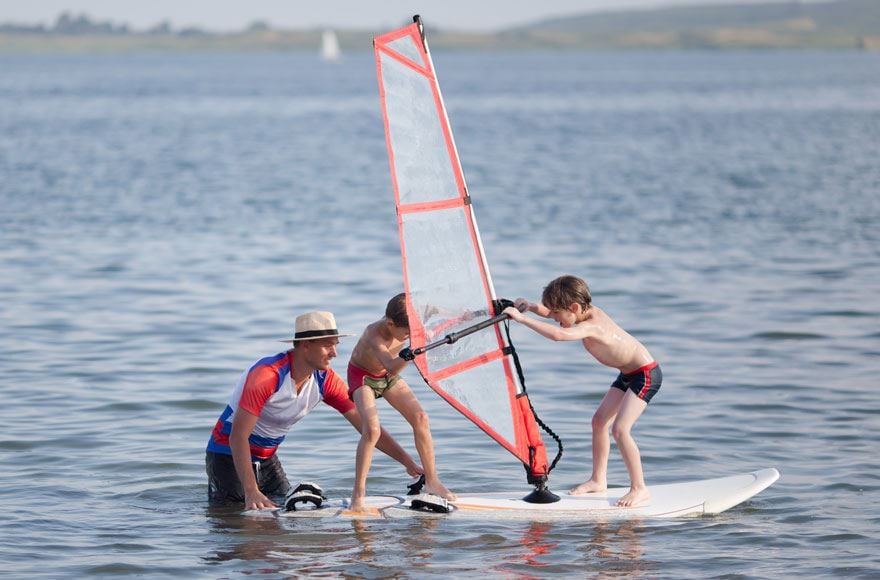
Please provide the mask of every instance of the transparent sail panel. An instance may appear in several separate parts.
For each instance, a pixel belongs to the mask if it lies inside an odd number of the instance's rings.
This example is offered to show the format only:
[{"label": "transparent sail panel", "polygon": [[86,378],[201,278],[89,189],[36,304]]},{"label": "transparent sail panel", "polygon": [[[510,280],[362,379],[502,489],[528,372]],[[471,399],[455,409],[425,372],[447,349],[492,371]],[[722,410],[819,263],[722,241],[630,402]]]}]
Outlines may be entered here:
[{"label": "transparent sail panel", "polygon": [[439,382],[440,387],[464,406],[477,418],[494,430],[511,445],[515,447],[515,436],[509,400],[509,395],[502,362],[498,360],[474,368]]},{"label": "transparent sail panel", "polygon": [[450,199],[459,195],[438,111],[431,88],[431,80],[383,53],[380,53],[382,73],[384,83],[389,134],[401,205]]},{"label": "transparent sail panel", "polygon": [[[493,315],[487,310],[488,299],[478,259],[465,215],[466,208],[458,208],[403,215],[403,231],[410,295],[414,309],[426,330],[428,343],[447,335],[480,322]],[[427,360],[431,373],[498,349],[499,345],[494,329],[487,329],[464,338],[451,345],[429,351]]]},{"label": "transparent sail panel", "polygon": [[412,36],[408,35],[387,43],[386,46],[413,61],[413,63],[419,66],[424,66],[424,62],[421,50],[416,44]]}]

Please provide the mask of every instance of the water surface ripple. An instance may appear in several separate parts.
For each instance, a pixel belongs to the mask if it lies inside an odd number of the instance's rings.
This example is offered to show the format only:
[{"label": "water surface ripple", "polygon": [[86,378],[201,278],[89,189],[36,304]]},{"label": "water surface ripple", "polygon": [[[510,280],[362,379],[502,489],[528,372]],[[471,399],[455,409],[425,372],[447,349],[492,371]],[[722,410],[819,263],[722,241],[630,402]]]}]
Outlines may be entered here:
[{"label": "water surface ripple", "polygon": [[[880,425],[880,149],[880,55],[857,53],[437,53],[435,59],[497,290],[502,296],[537,298],[546,281],[564,272],[587,277],[598,303],[645,343],[664,366],[664,387],[635,429],[649,483],[655,484],[777,467],[782,480],[752,500],[717,517],[661,522],[485,522],[451,519],[368,521],[258,519],[207,507],[203,455],[208,434],[242,369],[259,356],[276,352],[300,311],[333,309],[342,327],[359,332],[402,287],[397,231],[372,56],[364,51],[329,67],[310,54],[66,56],[0,56],[0,424],[0,564],[16,577],[151,576],[541,577],[546,576],[734,577],[875,576],[880,568],[880,464],[875,444]],[[582,480],[590,469],[590,416],[614,375],[573,344],[556,344],[514,327],[534,405],[567,445],[551,483],[562,490]],[[522,468],[406,372],[431,417],[441,474],[454,490],[485,491],[524,486]],[[329,408],[300,424],[280,453],[291,478],[318,480],[333,496],[347,493],[352,486],[356,433]],[[381,455],[370,474],[375,493],[400,493],[408,477]],[[385,425],[413,452],[412,438],[403,422],[381,406]],[[616,486],[626,484],[626,470],[613,450],[609,475]],[[343,370],[353,341],[344,341],[335,367]]]}]

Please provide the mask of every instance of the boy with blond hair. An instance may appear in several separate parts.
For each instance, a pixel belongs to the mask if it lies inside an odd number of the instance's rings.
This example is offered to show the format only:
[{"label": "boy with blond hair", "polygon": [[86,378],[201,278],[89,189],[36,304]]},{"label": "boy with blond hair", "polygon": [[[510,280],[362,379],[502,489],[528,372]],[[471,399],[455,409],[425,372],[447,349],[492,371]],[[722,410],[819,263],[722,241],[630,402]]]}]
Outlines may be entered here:
[{"label": "boy with blond hair", "polygon": [[[624,461],[631,480],[630,490],[616,503],[622,507],[636,507],[649,503],[650,494],[644,479],[639,450],[631,434],[632,427],[661,386],[662,376],[659,366],[644,345],[617,325],[610,316],[593,304],[589,288],[585,281],[575,276],[566,275],[553,280],[544,288],[541,304],[532,303],[522,298],[516,299],[515,306],[504,310],[510,317],[549,339],[556,341],[580,340],[587,351],[602,364],[617,369],[619,373],[592,418],[592,452],[593,466],[590,478],[570,491],[574,495],[607,490],[607,463],[610,450],[609,427]],[[516,308],[524,305],[531,312],[556,321],[559,327],[526,316]]]}]

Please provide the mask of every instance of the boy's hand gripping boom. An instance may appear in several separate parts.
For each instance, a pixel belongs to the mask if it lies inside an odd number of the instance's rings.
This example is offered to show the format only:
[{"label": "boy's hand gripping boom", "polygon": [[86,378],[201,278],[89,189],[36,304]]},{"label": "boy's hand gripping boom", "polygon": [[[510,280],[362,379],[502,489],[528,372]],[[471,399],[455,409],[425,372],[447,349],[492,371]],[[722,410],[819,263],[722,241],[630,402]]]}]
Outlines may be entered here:
[{"label": "boy's hand gripping boom", "polygon": [[[414,349],[406,348],[401,350],[399,356],[405,360],[411,360],[415,357],[440,346],[454,343],[467,336],[484,329],[495,325],[508,319],[510,315],[502,313],[459,331],[448,334],[441,339],[420,347]],[[522,305],[517,309],[524,313],[527,308],[527,305]]]}]

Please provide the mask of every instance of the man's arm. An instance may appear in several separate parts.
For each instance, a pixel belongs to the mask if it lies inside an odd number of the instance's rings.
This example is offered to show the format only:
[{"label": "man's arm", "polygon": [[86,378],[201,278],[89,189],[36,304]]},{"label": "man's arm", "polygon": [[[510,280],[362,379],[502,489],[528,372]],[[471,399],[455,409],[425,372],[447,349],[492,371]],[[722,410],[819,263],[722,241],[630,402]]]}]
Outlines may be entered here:
[{"label": "man's arm", "polygon": [[239,407],[235,413],[229,439],[233,460],[238,477],[242,485],[245,497],[245,510],[254,509],[273,508],[277,506],[262,493],[259,489],[253,469],[251,459],[250,446],[248,440],[259,417]]},{"label": "man's arm", "polygon": [[[415,462],[412,458],[383,427],[380,427],[381,432],[380,437],[376,444],[376,448],[403,465],[410,476],[423,475],[423,468]],[[362,424],[359,413],[355,407],[343,413],[343,415],[353,426],[360,433]]]}]

